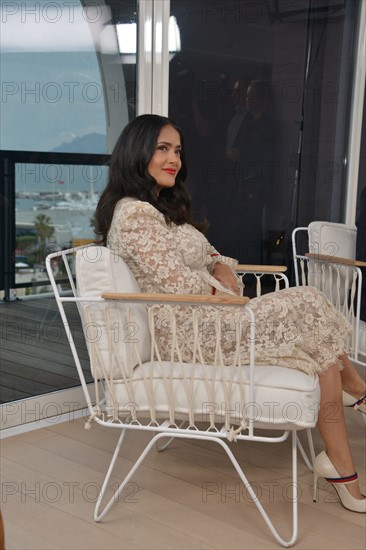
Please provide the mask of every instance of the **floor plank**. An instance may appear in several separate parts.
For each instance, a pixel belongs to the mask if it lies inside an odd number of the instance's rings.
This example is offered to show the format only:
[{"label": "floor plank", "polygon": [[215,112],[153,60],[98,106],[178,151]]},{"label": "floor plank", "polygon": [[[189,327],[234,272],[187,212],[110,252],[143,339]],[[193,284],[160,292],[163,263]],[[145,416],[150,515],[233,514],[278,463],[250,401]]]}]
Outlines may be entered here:
[{"label": "floor plank", "polygon": [[[221,448],[213,443],[176,440],[165,452],[151,451],[129,485],[124,490],[106,518],[98,525],[92,519],[97,490],[102,482],[117,436],[116,432],[94,424],[88,432],[80,419],[2,440],[1,449],[1,467],[3,486],[2,505],[8,549],[42,548],[47,549],[125,548],[270,549],[278,548],[257,510]],[[327,484],[322,482],[319,503],[313,503],[311,494],[312,476],[299,458],[299,538],[296,548],[306,549],[359,550],[365,547],[365,516],[345,510]],[[284,535],[289,535],[289,517],[292,509],[289,494],[289,442],[273,445],[239,442],[230,446],[263,499],[263,504],[273,515],[274,523]],[[110,495],[123,475],[134,463],[150,436],[145,433],[130,432],[127,436],[109,486]],[[356,463],[364,483],[365,458],[364,425],[360,414],[347,410],[347,420]],[[315,444],[319,451],[322,446],[319,436],[314,429]]]}]

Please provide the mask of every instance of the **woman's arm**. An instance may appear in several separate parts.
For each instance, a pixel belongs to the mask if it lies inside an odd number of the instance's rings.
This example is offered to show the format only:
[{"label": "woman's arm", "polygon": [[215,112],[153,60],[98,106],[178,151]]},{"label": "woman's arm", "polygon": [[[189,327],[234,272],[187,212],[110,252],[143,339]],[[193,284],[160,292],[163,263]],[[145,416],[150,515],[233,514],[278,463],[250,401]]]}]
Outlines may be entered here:
[{"label": "woman's arm", "polygon": [[241,292],[242,285],[240,283],[238,278],[234,272],[235,267],[239,263],[235,259],[221,255],[211,244],[208,244],[208,252],[211,257],[211,262],[209,266],[209,269],[213,277],[223,285],[227,289],[239,295]]},{"label": "woman's arm", "polygon": [[230,290],[239,296],[241,293],[241,287],[239,287],[239,280],[232,270],[228,265],[219,262],[215,264],[213,272],[213,277],[219,281],[226,289]]},{"label": "woman's arm", "polygon": [[119,235],[119,242],[123,251],[123,255],[138,280],[141,273],[150,281],[159,292],[185,294],[211,294],[212,286],[207,282],[199,271],[194,271],[184,264],[183,258],[177,249],[177,245],[174,234],[166,224],[163,216],[150,205],[144,205],[140,207],[134,205],[123,219]]}]

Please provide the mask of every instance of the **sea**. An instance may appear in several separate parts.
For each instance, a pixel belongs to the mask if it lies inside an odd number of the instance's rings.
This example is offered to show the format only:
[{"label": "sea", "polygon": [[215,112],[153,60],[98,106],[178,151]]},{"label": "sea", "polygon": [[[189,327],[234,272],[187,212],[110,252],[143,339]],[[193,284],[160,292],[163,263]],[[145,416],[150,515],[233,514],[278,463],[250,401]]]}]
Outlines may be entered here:
[{"label": "sea", "polygon": [[33,233],[32,229],[39,215],[44,215],[49,221],[48,223],[55,228],[54,237],[59,244],[61,239],[63,244],[65,241],[68,243],[75,239],[90,239],[94,237],[94,232],[92,224],[96,206],[99,198],[99,193],[94,193],[91,197],[89,193],[80,192],[72,195],[66,194],[60,194],[56,197],[46,199],[36,192],[32,198],[16,197],[16,211],[15,213],[17,234]]}]

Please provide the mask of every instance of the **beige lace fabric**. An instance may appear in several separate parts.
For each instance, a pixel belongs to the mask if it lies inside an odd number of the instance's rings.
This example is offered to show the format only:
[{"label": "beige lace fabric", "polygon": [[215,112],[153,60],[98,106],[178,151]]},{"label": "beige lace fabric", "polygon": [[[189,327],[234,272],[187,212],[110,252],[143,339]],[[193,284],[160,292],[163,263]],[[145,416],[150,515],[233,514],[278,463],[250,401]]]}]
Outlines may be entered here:
[{"label": "beige lace fabric", "polygon": [[[214,287],[219,292],[230,294],[212,275],[215,263],[219,261],[235,267],[236,260],[222,256],[212,247],[203,234],[190,225],[167,225],[164,216],[149,203],[126,197],[117,203],[106,246],[112,249],[126,261],[139,284],[142,292],[152,293],[201,294],[211,295]],[[338,363],[341,369],[339,357],[345,350],[345,339],[351,329],[347,321],[319,291],[311,287],[296,287],[252,299],[248,306],[253,310],[256,320],[256,363],[263,365],[275,365],[297,369],[309,374],[324,372],[332,363]],[[238,308],[222,310],[220,317],[224,363],[229,364],[233,361],[238,337],[238,315],[240,314],[240,336],[243,342],[241,363],[248,363],[248,320]],[[215,359],[215,347],[214,328],[217,324],[217,316],[215,308],[211,306],[203,309],[199,322],[200,343],[205,362],[212,363]],[[191,362],[194,337],[191,316],[184,305],[177,308],[177,337],[184,361]],[[171,317],[168,307],[160,306],[155,309],[155,333],[162,359],[170,360],[171,340]]]}]

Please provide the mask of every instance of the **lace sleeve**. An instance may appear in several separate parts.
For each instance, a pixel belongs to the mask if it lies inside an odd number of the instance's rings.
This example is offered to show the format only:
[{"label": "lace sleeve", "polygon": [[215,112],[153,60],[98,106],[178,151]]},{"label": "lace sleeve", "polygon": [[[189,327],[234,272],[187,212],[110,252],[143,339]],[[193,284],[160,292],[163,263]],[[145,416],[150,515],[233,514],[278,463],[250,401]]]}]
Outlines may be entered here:
[{"label": "lace sleeve", "polygon": [[214,270],[215,264],[219,262],[231,266],[233,269],[238,264],[238,260],[225,256],[221,255],[211,244],[208,244],[208,250],[207,248],[208,253],[211,257],[211,260],[209,264],[208,268],[211,274],[212,274]]},{"label": "lace sleeve", "polygon": [[166,293],[191,294],[211,294],[212,288],[205,279],[200,272],[193,270],[184,264],[182,256],[177,250],[177,245],[174,234],[167,225],[163,215],[149,204],[136,202],[124,211],[119,228],[118,241],[123,250],[123,254],[135,275],[142,272],[145,278],[160,292]]}]

